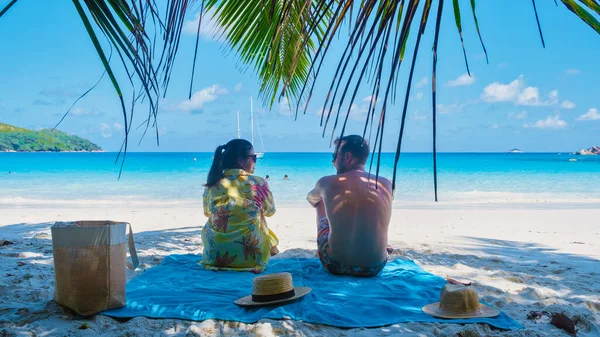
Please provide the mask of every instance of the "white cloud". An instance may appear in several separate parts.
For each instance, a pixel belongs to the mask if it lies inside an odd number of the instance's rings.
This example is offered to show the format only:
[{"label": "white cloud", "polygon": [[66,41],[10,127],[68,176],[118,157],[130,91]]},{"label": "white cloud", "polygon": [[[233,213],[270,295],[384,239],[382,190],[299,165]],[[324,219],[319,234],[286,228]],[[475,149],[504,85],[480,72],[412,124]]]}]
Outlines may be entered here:
[{"label": "white cloud", "polygon": [[437,113],[442,114],[447,114],[455,112],[461,112],[463,111],[465,107],[476,104],[479,102],[476,100],[470,100],[466,102],[461,104],[457,103],[451,104],[438,104],[436,105],[437,109]]},{"label": "white cloud", "polygon": [[552,105],[556,104],[558,103],[558,99],[559,93],[557,89],[551,90],[548,96],[549,98],[549,104]]},{"label": "white cloud", "polygon": [[288,98],[287,97],[283,97],[280,101],[279,106],[279,113],[282,115],[286,116],[290,116],[293,114],[292,113]]},{"label": "white cloud", "polygon": [[375,97],[371,95],[364,97],[362,101],[366,103],[372,104],[370,103],[372,102],[374,104],[381,101],[382,100],[378,98],[375,102]]},{"label": "white cloud", "polygon": [[418,92],[415,96],[416,100],[421,100],[423,96],[423,92]]},{"label": "white cloud", "polygon": [[564,100],[561,105],[560,107],[564,109],[573,109],[577,106],[576,105],[575,103],[568,100]]},{"label": "white cloud", "polygon": [[586,121],[596,120],[600,120],[600,114],[597,108],[590,108],[587,113],[581,115],[576,119],[581,121],[588,120]]},{"label": "white cloud", "polygon": [[520,75],[519,77],[508,84],[503,84],[498,82],[494,82],[486,87],[481,96],[482,99],[487,102],[512,102],[516,105],[527,106],[546,106],[558,104],[558,90],[553,90],[549,92],[547,100],[543,100],[540,95],[538,87],[529,86],[525,87],[524,75]]},{"label": "white cloud", "polygon": [[84,116],[100,116],[104,115],[104,113],[97,109],[88,110],[83,108],[77,107],[73,109],[72,109],[70,113],[70,115],[83,117]]},{"label": "white cloud", "polygon": [[526,111],[522,111],[518,114],[514,112],[509,113],[508,117],[518,119],[523,119],[527,117],[528,115]]},{"label": "white cloud", "polygon": [[100,133],[103,138],[111,138],[112,136],[112,131],[111,126],[105,123],[101,123],[100,126]]},{"label": "white cloud", "polygon": [[568,69],[564,72],[568,75],[576,75],[581,74],[581,70],[579,69]]},{"label": "white cloud", "polygon": [[215,84],[210,87],[204,88],[199,91],[195,92],[192,96],[190,100],[185,100],[179,103],[176,107],[172,108],[172,110],[178,110],[184,112],[198,112],[202,110],[205,104],[215,101],[219,97],[217,96],[228,94],[227,89],[221,87],[217,84]]},{"label": "white cloud", "polygon": [[118,123],[114,123],[112,127],[116,130],[121,130],[125,127],[122,124]]},{"label": "white cloud", "polygon": [[468,86],[472,85],[475,81],[475,77],[474,76],[470,76],[466,73],[461,75],[457,78],[455,80],[451,80],[446,83],[446,85],[451,87],[462,86]]},{"label": "white cloud", "polygon": [[422,121],[427,120],[429,119],[427,115],[423,114],[421,114],[419,110],[417,110],[413,112],[415,113],[410,114],[410,119],[416,121]]},{"label": "white cloud", "polygon": [[499,127],[500,126],[496,123],[492,125],[492,129],[498,129]]},{"label": "white cloud", "polygon": [[321,107],[315,111],[315,115],[320,116],[324,113],[325,108],[323,107]]},{"label": "white cloud", "polygon": [[429,83],[428,80],[429,79],[425,77],[423,78],[418,82],[417,83],[415,86],[418,88],[419,88],[423,87]]},{"label": "white cloud", "polygon": [[562,120],[561,120],[559,116],[549,116],[544,120],[539,120],[535,123],[527,123],[523,124],[524,129],[525,128],[529,128],[550,129],[562,129],[566,127],[568,125],[566,121]]},{"label": "white cloud", "polygon": [[482,95],[482,99],[487,102],[497,102],[514,101],[524,85],[524,76],[520,75],[518,78],[508,84],[502,84],[498,82],[494,82],[486,87]]},{"label": "white cloud", "polygon": [[438,104],[436,105],[437,109],[437,113],[442,114],[446,114],[454,112],[459,111],[458,108],[459,108],[458,104]]},{"label": "white cloud", "polygon": [[352,104],[350,111],[350,117],[354,120],[364,120],[366,117],[368,112],[369,106],[368,104],[362,104],[358,105],[356,104]]},{"label": "white cloud", "polygon": [[[224,29],[219,25],[215,16],[214,10],[205,11],[203,16],[200,31],[200,36],[205,39],[210,40],[223,40],[223,35]],[[185,22],[183,28],[183,32],[190,34],[196,35],[198,30],[199,14],[193,19]]]},{"label": "white cloud", "polygon": [[552,90],[548,96],[548,100],[543,100],[540,98],[539,89],[536,87],[527,87],[521,92],[517,98],[516,104],[526,106],[545,106],[554,105],[558,103],[558,90]]},{"label": "white cloud", "polygon": [[162,136],[168,133],[168,129],[165,127],[159,127],[158,130],[158,135],[161,136]]},{"label": "white cloud", "polygon": [[538,105],[540,100],[539,91],[540,90],[536,87],[527,87],[518,95],[517,100],[517,104],[522,105]]},{"label": "white cloud", "polygon": [[240,82],[236,84],[234,88],[235,92],[238,92],[242,91],[243,87],[243,83],[241,82]]}]

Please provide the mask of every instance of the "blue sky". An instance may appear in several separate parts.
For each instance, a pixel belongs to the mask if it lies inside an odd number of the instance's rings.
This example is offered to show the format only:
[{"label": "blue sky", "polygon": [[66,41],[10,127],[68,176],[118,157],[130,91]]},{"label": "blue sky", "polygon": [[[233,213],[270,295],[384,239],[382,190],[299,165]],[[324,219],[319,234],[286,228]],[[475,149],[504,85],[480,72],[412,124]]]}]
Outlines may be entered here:
[{"label": "blue sky", "polygon": [[[467,77],[459,38],[450,6],[446,6],[440,39],[438,69],[438,145],[440,151],[502,152],[516,147],[529,152],[572,151],[600,144],[600,111],[597,57],[600,53],[600,36],[578,19],[561,4],[557,8],[552,1],[538,2],[538,8],[547,48],[542,48],[531,3],[526,1],[500,5],[491,1],[479,1],[477,14],[490,61],[487,66],[472,20],[468,1],[461,1],[465,41],[472,77]],[[182,40],[168,95],[163,103],[158,122],[161,143],[158,147],[153,136],[146,136],[138,146],[142,130],[133,132],[130,151],[208,151],[236,136],[236,110],[241,112],[243,137],[250,138],[249,101],[253,95],[266,151],[329,151],[329,138],[320,138],[319,113],[336,63],[332,60],[318,83],[307,114],[294,121],[286,104],[277,104],[270,110],[257,100],[258,82],[251,69],[244,71],[235,54],[212,37],[210,21],[203,30],[192,101],[187,100],[195,35],[194,16],[191,12]],[[27,1],[21,0],[0,21],[0,39],[4,48],[0,54],[0,122],[34,129],[52,127],[75,99],[97,80],[103,69],[71,1]],[[123,136],[122,118],[118,100],[109,81],[106,77],[97,88],[77,104],[60,129],[89,139],[110,151],[118,150]],[[432,20],[423,39],[409,103],[404,150],[423,152],[431,149],[431,66]],[[397,104],[392,107],[383,150],[395,151],[399,121],[412,51],[408,50],[400,81]],[[362,118],[368,105],[368,88],[358,98],[348,127],[350,132],[361,133],[363,124]],[[143,123],[143,110],[140,106],[135,125]],[[344,44],[338,43],[331,55],[339,54]],[[0,8],[9,1],[0,0]]]}]

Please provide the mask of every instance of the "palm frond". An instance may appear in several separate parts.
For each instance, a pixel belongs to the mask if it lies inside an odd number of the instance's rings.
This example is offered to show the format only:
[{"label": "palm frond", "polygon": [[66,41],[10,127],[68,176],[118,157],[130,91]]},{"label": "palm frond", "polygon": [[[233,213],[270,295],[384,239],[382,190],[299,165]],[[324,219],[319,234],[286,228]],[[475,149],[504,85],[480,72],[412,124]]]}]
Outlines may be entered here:
[{"label": "palm frond", "polygon": [[310,53],[314,51],[315,46],[314,39],[320,37],[324,30],[322,24],[328,20],[333,1],[323,2],[316,2],[311,0],[249,1],[230,1],[206,0],[206,10],[214,10],[218,23],[224,30],[224,35],[232,48],[236,50],[243,63],[253,65],[261,81],[260,94],[271,106],[281,89],[280,97],[288,95],[291,99],[299,99],[303,83],[309,80]]},{"label": "palm frond", "polygon": [[12,0],[1,10],[0,11],[0,17],[1,17],[18,1],[16,0]]},{"label": "palm frond", "polygon": [[405,126],[407,110],[411,88],[414,72],[422,35],[423,35],[427,24],[431,7],[431,0],[426,0],[424,6],[417,39],[415,45],[414,52],[407,85],[402,114],[400,131],[399,133],[395,158],[394,163],[392,182],[392,188],[395,190],[397,174],[397,167],[401,152],[401,148]]},{"label": "palm frond", "polygon": [[533,7],[537,24],[541,40],[543,48],[545,48],[545,43],[541,27],[540,23],[536,6],[535,0],[532,0]]},{"label": "palm frond", "polygon": [[[125,126],[124,125],[125,135],[125,146],[124,150],[126,154],[127,148],[127,144],[129,129],[127,122],[127,116],[124,99],[119,85],[110,65],[110,63],[106,57],[98,39],[94,30],[81,4],[76,0],[72,0],[75,6],[77,11],[80,16],[85,27],[102,62],[119,98],[124,116]],[[124,162],[123,160],[122,166]]]},{"label": "palm frond", "polygon": [[[169,0],[162,4],[167,8],[165,18],[161,17],[159,8],[154,0],[73,0],[74,5],[95,48],[119,98],[123,115],[125,139],[122,148],[123,153],[119,152],[116,161],[123,154],[121,165],[123,165],[128,146],[129,135],[134,118],[135,105],[141,100],[148,103],[148,115],[144,122],[146,127],[142,139],[150,127],[154,127],[158,145],[158,135],[157,120],[160,98],[166,95],[178,48],[185,17],[193,0]],[[98,41],[97,30],[101,32],[115,51],[127,76],[132,91],[130,109],[126,108],[123,88],[105,54],[105,46]],[[154,32],[153,37],[148,36],[148,32]],[[157,44],[157,35],[162,37]],[[194,64],[198,55],[194,54]]]},{"label": "palm frond", "polygon": [[193,83],[195,71],[196,62],[198,50],[198,46],[200,38],[201,27],[202,21],[202,17],[204,13],[204,10],[205,0],[202,0],[202,4],[200,12],[198,19],[198,25],[195,45],[194,52],[191,77],[190,84],[188,99],[191,99],[193,88]]},{"label": "palm frond", "polygon": [[[432,124],[433,132],[432,131],[433,138],[432,143],[433,164],[434,186],[434,201],[438,202],[437,179],[437,52],[441,21],[443,10],[444,0],[440,0],[439,3],[438,8],[433,46],[432,87]],[[474,0],[471,0],[475,23],[477,21],[475,14],[475,5]],[[486,53],[486,61],[487,59],[487,51]],[[478,26],[477,29],[479,31]]]},{"label": "palm frond", "polygon": [[456,26],[458,30],[461,42],[464,57],[467,71],[468,75],[471,76],[467,58],[462,32],[462,26],[459,2],[458,0],[453,0],[454,15],[455,17]]},{"label": "palm frond", "polygon": [[[600,34],[600,22],[582,7],[573,0],[561,0],[564,5],[571,11],[592,28]],[[580,1],[600,15],[600,5],[594,0],[580,0]]]},{"label": "palm frond", "polygon": [[[488,54],[484,43],[480,32],[478,21],[476,14],[476,1],[474,0],[470,0],[472,10],[473,18],[477,33],[483,49],[486,59],[486,63],[489,64]],[[441,6],[439,7],[443,6],[443,0],[441,0],[439,5]]]},{"label": "palm frond", "polygon": [[586,5],[589,9],[593,10],[596,14],[600,15],[600,5],[597,0],[581,0],[579,1]]}]

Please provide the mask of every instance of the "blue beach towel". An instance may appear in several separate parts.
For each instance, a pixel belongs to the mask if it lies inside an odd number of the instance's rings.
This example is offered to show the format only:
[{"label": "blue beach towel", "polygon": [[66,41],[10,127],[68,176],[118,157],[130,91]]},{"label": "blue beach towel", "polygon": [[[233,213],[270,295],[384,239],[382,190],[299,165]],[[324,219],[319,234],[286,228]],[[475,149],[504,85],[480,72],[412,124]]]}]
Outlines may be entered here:
[{"label": "blue beach towel", "polygon": [[503,313],[493,318],[482,318],[449,320],[432,317],[420,311],[424,305],[438,301],[442,286],[446,283],[444,279],[424,271],[412,261],[400,260],[390,261],[380,275],[374,278],[361,278],[346,276],[333,276],[323,269],[318,259],[296,259],[292,258],[272,259],[267,270],[262,273],[291,272],[295,286],[309,286],[313,291],[299,300],[279,307],[243,308],[234,304],[234,300],[250,294],[252,287],[252,280],[256,275],[249,273],[205,270],[196,264],[202,257],[197,255],[170,255],[160,265],[147,270],[127,284],[127,303],[125,307],[103,312],[106,316],[126,318],[140,316],[155,318],[175,318],[199,321],[213,319],[252,323],[264,318],[277,319],[290,319],[345,328],[375,327],[408,322],[487,323],[500,329],[520,329],[521,325]]}]

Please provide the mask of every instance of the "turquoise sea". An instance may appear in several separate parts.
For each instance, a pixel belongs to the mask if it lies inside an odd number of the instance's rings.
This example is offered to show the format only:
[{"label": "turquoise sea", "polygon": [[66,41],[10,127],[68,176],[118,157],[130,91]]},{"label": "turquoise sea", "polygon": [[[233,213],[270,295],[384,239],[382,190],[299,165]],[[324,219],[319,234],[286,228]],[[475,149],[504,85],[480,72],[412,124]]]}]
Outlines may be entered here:
[{"label": "turquoise sea", "polygon": [[[201,204],[203,187],[212,158],[212,153],[128,153],[122,176],[118,179],[120,165],[115,163],[116,153],[0,153],[0,205],[5,207],[47,205],[106,205],[111,206],[141,204],[169,206]],[[600,198],[600,186],[598,176],[600,169],[600,156],[581,156],[553,153],[511,154],[489,153],[443,153],[438,156],[438,181],[440,202],[469,203],[571,201],[599,202]],[[268,153],[257,162],[256,174],[271,177],[270,184],[278,205],[303,205],[307,193],[321,176],[335,173],[331,163],[331,153]],[[401,156],[395,200],[395,206],[433,203],[432,154],[420,153],[408,153]],[[383,154],[381,175],[391,177],[394,154]],[[286,174],[291,177],[287,182],[281,178]]]}]

